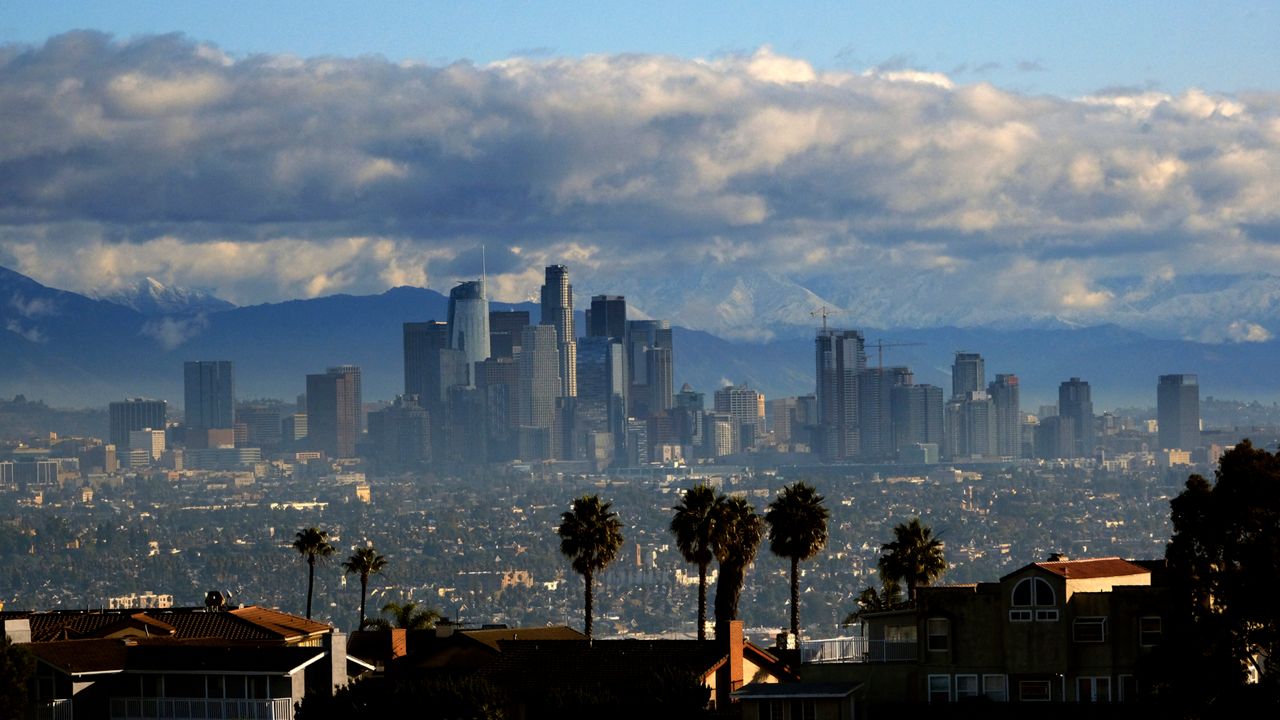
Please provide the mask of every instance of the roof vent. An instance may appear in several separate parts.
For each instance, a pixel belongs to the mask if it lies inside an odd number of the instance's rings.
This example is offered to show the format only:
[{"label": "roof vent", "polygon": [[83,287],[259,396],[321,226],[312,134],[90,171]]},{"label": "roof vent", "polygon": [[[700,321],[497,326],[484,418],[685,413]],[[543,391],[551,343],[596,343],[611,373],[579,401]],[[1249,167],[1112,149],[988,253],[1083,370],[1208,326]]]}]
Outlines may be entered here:
[{"label": "roof vent", "polygon": [[222,591],[212,590],[207,592],[205,600],[205,607],[207,612],[214,612],[226,610],[227,604],[227,600],[226,596]]},{"label": "roof vent", "polygon": [[1047,562],[1064,562],[1069,561],[1069,557],[1064,553],[1059,552],[1051,553],[1048,558]]}]

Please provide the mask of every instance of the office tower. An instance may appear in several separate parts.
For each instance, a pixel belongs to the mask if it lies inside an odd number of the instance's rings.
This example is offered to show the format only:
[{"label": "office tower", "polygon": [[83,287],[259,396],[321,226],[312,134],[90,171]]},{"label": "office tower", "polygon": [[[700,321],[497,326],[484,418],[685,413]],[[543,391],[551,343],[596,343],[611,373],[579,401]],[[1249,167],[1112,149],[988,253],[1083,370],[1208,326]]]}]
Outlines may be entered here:
[{"label": "office tower", "polygon": [[858,423],[858,373],[867,368],[863,336],[858,331],[829,329],[823,328],[816,337],[816,377],[817,431],[814,440],[815,448],[826,460],[837,461],[851,459],[860,453],[860,437]]},{"label": "office tower", "polygon": [[781,446],[789,445],[792,440],[792,428],[796,425],[797,401],[796,397],[786,397],[766,401],[766,432],[770,434],[772,441]]},{"label": "office tower", "polygon": [[536,428],[551,428],[555,419],[555,399],[560,396],[562,388],[559,373],[559,354],[555,328],[549,324],[525,327],[522,333],[522,349],[519,359],[519,403],[518,422],[521,427]]},{"label": "office tower", "polygon": [[952,397],[961,397],[969,392],[985,390],[985,376],[984,361],[979,353],[956,352],[952,370]]},{"label": "office tower", "polygon": [[1072,421],[1056,415],[1051,415],[1040,418],[1039,424],[1035,426],[1033,433],[1034,454],[1038,459],[1068,459],[1077,457],[1075,438]]},{"label": "office tower", "polygon": [[664,320],[638,320],[627,322],[627,368],[630,384],[628,398],[630,417],[645,419],[672,408],[674,403],[673,392],[673,338],[669,322]]},{"label": "office tower", "polygon": [[686,448],[686,457],[702,456],[706,445],[705,424],[705,394],[696,391],[686,382],[675,396],[672,413],[675,426],[674,430],[682,447]]},{"label": "office tower", "polygon": [[996,450],[996,440],[994,432],[994,405],[987,393],[981,390],[968,392],[962,396],[952,398],[945,407],[945,438],[944,451],[949,459],[957,460],[995,456]]},{"label": "office tower", "polygon": [[185,427],[190,431],[233,428],[235,420],[233,363],[229,361],[186,361],[184,365],[184,403]]},{"label": "office tower", "polygon": [[490,335],[490,356],[496,358],[513,358],[519,354],[522,340],[521,335],[523,328],[530,325],[529,311],[490,311],[489,315]]},{"label": "office tower", "polygon": [[886,460],[894,456],[891,396],[893,387],[912,384],[912,374],[907,367],[881,368],[864,369],[858,373],[858,420],[860,445],[859,456],[864,460]]},{"label": "office tower", "polygon": [[904,449],[917,445],[930,444],[940,448],[944,445],[943,415],[944,417],[943,388],[931,385],[899,384],[891,389],[891,410],[894,452],[901,454]]},{"label": "office tower", "polygon": [[368,426],[369,444],[375,461],[380,469],[387,471],[403,471],[419,468],[430,460],[431,431],[428,413],[411,398],[397,396],[392,405],[369,414]]},{"label": "office tower", "polygon": [[579,343],[577,350],[577,373],[578,391],[576,407],[575,425],[577,432],[583,435],[576,443],[579,447],[587,448],[585,435],[595,433],[610,433],[614,439],[621,439],[625,426],[625,394],[627,381],[625,374],[624,348],[619,339],[612,336],[595,336],[583,338]]},{"label": "office tower", "polygon": [[329,368],[325,374],[310,374],[306,376],[307,398],[307,432],[311,447],[324,452],[331,457],[354,457],[356,443],[360,437],[361,423],[361,378],[359,368],[351,365]]},{"label": "office tower", "polygon": [[1199,396],[1198,377],[1193,374],[1172,374],[1159,376],[1157,391],[1158,440],[1160,449],[1193,450],[1201,445],[1200,438]]},{"label": "office tower", "polygon": [[994,405],[995,421],[996,454],[1002,457],[1016,458],[1021,456],[1022,444],[1022,418],[1019,402],[1019,378],[1013,374],[997,374],[994,381],[988,386],[988,392]]},{"label": "office tower", "polygon": [[626,304],[624,296],[596,295],[591,298],[591,303],[586,315],[587,333],[589,337],[603,337],[621,339],[625,338],[626,328]]},{"label": "office tower", "polygon": [[1059,417],[1070,422],[1075,443],[1074,457],[1092,458],[1095,445],[1093,408],[1089,383],[1074,377],[1060,384],[1058,410]]},{"label": "office tower", "polygon": [[403,334],[405,396],[418,398],[418,403],[430,412],[442,412],[449,388],[458,385],[465,385],[470,377],[465,352],[449,348],[449,325],[445,322],[403,323]]},{"label": "office tower", "polygon": [[134,430],[153,429],[163,430],[166,426],[167,412],[167,403],[162,400],[154,400],[139,398],[134,398],[119,402],[110,402],[109,407],[109,442],[122,450],[129,448],[129,433]]},{"label": "office tower", "polygon": [[256,447],[274,447],[280,444],[282,439],[281,413],[281,404],[277,401],[240,403],[237,407],[236,415],[239,423],[243,423],[245,430],[245,445]]},{"label": "office tower", "polygon": [[519,426],[519,362],[511,357],[492,357],[477,366],[477,392],[482,395],[484,407],[484,423],[490,462],[502,462],[518,458],[517,430]]},{"label": "office tower", "polygon": [[728,386],[718,389],[714,396],[714,411],[718,414],[727,414],[733,422],[739,437],[736,445],[738,449],[745,450],[754,446],[764,431],[765,407],[765,398],[763,394],[749,387],[745,383],[740,386]]},{"label": "office tower", "polygon": [[160,459],[166,448],[165,430],[161,429],[143,429],[130,431],[129,436],[129,446],[131,451],[144,451],[148,459],[146,464]]},{"label": "office tower", "polygon": [[474,387],[475,364],[490,357],[490,335],[488,303],[482,280],[461,282],[450,291],[448,310],[449,347],[463,353],[467,376],[466,387]]},{"label": "office tower", "polygon": [[571,397],[576,395],[576,338],[574,324],[572,287],[569,281],[567,268],[562,265],[553,265],[545,267],[545,283],[541,289],[541,313],[540,324],[555,327],[558,361],[558,372],[561,385],[559,396]]}]

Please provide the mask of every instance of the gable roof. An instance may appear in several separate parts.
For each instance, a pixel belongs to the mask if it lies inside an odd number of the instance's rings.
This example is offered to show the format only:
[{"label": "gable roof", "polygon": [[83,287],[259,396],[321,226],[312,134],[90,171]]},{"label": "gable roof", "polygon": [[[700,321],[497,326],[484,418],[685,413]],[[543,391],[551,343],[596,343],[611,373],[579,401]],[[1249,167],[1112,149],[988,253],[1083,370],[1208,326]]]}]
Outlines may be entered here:
[{"label": "gable roof", "polygon": [[567,626],[552,626],[550,627],[516,628],[482,629],[478,630],[463,630],[459,634],[482,644],[496,652],[501,650],[499,643],[503,641],[531,641],[586,640],[586,636],[582,633]]},{"label": "gable roof", "polygon": [[116,639],[84,639],[38,642],[24,645],[38,660],[68,675],[77,675],[120,672],[125,666],[127,647],[124,641]]},{"label": "gable roof", "polygon": [[61,640],[102,638],[131,628],[141,630],[148,635],[170,636],[179,639],[208,638],[233,641],[294,642],[331,631],[328,625],[277,610],[255,606],[247,606],[229,611],[209,611],[204,608],[178,608],[139,610],[118,610],[15,612],[0,613],[4,619],[27,619],[30,625],[32,643]]}]

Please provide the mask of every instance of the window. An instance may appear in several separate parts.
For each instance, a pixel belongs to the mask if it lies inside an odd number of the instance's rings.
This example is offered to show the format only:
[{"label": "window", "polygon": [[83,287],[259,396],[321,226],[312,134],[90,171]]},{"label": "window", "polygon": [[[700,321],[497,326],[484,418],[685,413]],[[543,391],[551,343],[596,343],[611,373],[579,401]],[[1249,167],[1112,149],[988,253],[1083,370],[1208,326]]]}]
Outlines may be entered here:
[{"label": "window", "polygon": [[1121,702],[1132,702],[1138,699],[1136,680],[1133,675],[1120,675],[1118,679],[1118,688],[1119,694],[1117,699]]},{"label": "window", "polygon": [[1111,681],[1109,676],[1086,676],[1077,678],[1077,701],[1082,702],[1109,702],[1111,698]]},{"label": "window", "polygon": [[949,648],[949,620],[946,618],[929,618],[927,621],[927,649],[930,651],[947,651]]},{"label": "window", "polygon": [[1007,676],[997,674],[988,674],[983,676],[982,680],[983,686],[983,696],[992,701],[997,702],[1008,702]]},{"label": "window", "polygon": [[1050,690],[1050,681],[1046,680],[1024,680],[1019,682],[1019,699],[1022,701],[1050,701],[1051,697]]},{"label": "window", "polygon": [[967,699],[975,699],[979,697],[979,688],[978,677],[976,674],[966,675],[959,674],[955,676],[955,696],[957,701],[961,701]]},{"label": "window", "polygon": [[1059,619],[1056,603],[1056,594],[1048,582],[1040,577],[1023,578],[1014,587],[1009,618],[1013,622],[1053,622]]},{"label": "window", "polygon": [[951,701],[951,677],[948,675],[928,675],[928,699],[929,703],[945,703]]},{"label": "window", "polygon": [[1162,620],[1158,615],[1139,618],[1139,638],[1141,647],[1152,647],[1157,646],[1161,643],[1162,635]]},{"label": "window", "polygon": [[1089,616],[1087,617],[1077,617],[1073,623],[1073,640],[1078,643],[1104,643],[1107,638],[1107,618],[1103,616]]}]

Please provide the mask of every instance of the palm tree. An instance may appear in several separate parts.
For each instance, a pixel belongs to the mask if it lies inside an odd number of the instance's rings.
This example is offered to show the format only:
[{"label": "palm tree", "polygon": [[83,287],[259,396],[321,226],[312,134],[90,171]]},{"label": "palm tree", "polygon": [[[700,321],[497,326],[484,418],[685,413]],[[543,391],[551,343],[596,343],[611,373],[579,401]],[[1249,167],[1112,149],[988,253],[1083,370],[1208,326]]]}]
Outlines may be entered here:
[{"label": "palm tree", "polygon": [[755,559],[759,545],[764,535],[764,522],[754,509],[743,497],[727,497],[721,495],[717,504],[713,552],[719,564],[719,573],[715,601],[716,630],[717,638],[726,638],[727,624],[738,617],[738,605],[745,577],[745,570]]},{"label": "palm tree", "polygon": [[602,502],[598,495],[585,495],[573,502],[572,510],[562,514],[562,521],[557,531],[560,537],[560,551],[572,560],[573,569],[584,576],[585,592],[584,602],[585,634],[589,640],[592,635],[593,579],[596,572],[604,569],[615,557],[623,542],[620,522],[616,513],[610,511],[611,503]]},{"label": "palm tree", "polygon": [[442,617],[438,611],[430,608],[418,610],[418,603],[414,602],[399,603],[395,602],[389,602],[381,608],[382,614],[391,616],[390,620],[383,618],[376,618],[367,620],[367,626],[372,629],[385,630],[395,628],[409,630],[424,630],[433,628]]},{"label": "palm tree", "polygon": [[309,570],[306,609],[306,616],[309,620],[312,615],[312,604],[314,581],[314,572],[317,559],[327,558],[335,552],[335,548],[327,542],[327,533],[313,526],[297,532],[291,547],[306,558]]},{"label": "palm tree", "polygon": [[905,582],[908,601],[915,603],[917,587],[927,586],[940,577],[948,567],[943,551],[943,543],[932,535],[931,527],[923,525],[918,517],[907,523],[901,523],[894,527],[895,540],[882,546],[883,554],[879,563],[880,572],[884,578]]},{"label": "palm tree", "polygon": [[707,485],[699,484],[686,491],[681,502],[672,508],[675,512],[669,528],[676,539],[677,547],[686,561],[697,564],[699,572],[697,638],[705,641],[707,568],[714,557],[713,542],[715,538],[717,505],[725,499]]},{"label": "palm tree", "polygon": [[824,548],[827,540],[827,520],[830,514],[823,504],[824,498],[810,485],[800,481],[786,487],[769,505],[765,517],[769,527],[770,550],[775,554],[791,560],[791,631],[794,637],[799,637],[799,562],[811,558]]},{"label": "palm tree", "polygon": [[367,587],[370,575],[379,574],[384,570],[388,563],[387,558],[381,555],[372,547],[355,548],[353,554],[341,564],[346,573],[359,575],[361,586],[361,593],[358,629],[363,629],[366,623],[366,609]]}]

